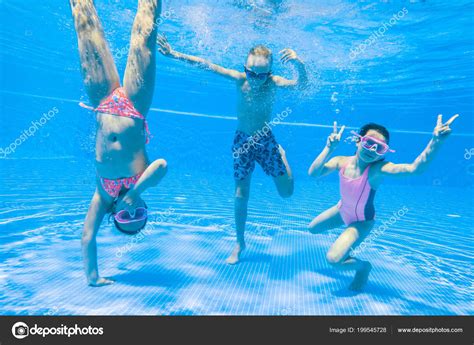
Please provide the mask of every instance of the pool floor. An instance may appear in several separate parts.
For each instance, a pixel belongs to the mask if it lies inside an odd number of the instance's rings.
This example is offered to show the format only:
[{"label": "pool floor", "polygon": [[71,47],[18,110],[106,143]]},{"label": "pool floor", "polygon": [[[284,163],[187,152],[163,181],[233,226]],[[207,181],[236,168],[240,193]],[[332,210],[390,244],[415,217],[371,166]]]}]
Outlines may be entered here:
[{"label": "pool floor", "polygon": [[[326,252],[342,229],[335,230],[319,235],[311,235],[305,231],[305,226],[316,214],[337,201],[337,185],[333,183],[317,183],[305,178],[297,180],[295,195],[287,200],[280,199],[269,179],[257,173],[253,181],[247,236],[248,248],[241,264],[232,267],[224,263],[234,244],[233,229],[232,179],[227,176],[212,176],[201,173],[185,174],[171,171],[160,187],[145,197],[152,211],[149,224],[141,236],[133,238],[120,234],[105,220],[98,236],[99,267],[101,275],[115,279],[116,284],[99,288],[87,287],[82,269],[80,242],[83,219],[94,187],[87,176],[71,185],[66,177],[44,182],[49,173],[41,170],[30,179],[5,178],[6,191],[1,193],[2,210],[0,217],[0,313],[6,315],[321,315],[431,315],[472,314],[472,217],[469,202],[461,209],[462,202],[454,198],[460,191],[438,187],[429,198],[443,201],[441,210],[421,198],[415,199],[414,186],[387,186],[377,199],[378,220],[383,220],[405,205],[410,211],[364,250],[359,257],[371,260],[374,268],[366,288],[361,293],[353,293],[346,289],[352,278],[352,273],[335,272],[325,261]],[[433,214],[437,214],[437,223],[431,222]]]}]

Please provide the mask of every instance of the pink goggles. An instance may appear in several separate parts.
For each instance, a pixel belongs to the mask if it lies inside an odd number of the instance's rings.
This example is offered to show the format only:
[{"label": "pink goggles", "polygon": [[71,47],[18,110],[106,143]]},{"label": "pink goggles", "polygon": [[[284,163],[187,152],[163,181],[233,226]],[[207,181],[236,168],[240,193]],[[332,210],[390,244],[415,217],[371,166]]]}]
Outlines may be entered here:
[{"label": "pink goggles", "polygon": [[395,152],[395,150],[389,148],[389,145],[388,145],[384,142],[374,137],[370,136],[362,136],[357,133],[358,132],[352,131],[351,132],[351,133],[359,138],[363,148],[367,150],[375,152],[377,155],[381,156],[387,153],[388,152]]},{"label": "pink goggles", "polygon": [[138,222],[142,221],[147,219],[147,209],[144,207],[139,207],[135,209],[135,213],[134,217],[132,217],[128,210],[122,210],[118,212],[114,215],[114,219],[120,224],[126,224]]}]

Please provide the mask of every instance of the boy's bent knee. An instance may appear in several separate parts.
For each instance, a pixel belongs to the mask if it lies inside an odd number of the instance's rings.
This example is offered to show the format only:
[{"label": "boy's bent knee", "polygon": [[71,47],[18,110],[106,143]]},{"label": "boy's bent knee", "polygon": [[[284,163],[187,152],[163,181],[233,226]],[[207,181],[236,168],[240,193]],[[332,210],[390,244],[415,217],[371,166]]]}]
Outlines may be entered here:
[{"label": "boy's bent knee", "polygon": [[294,191],[294,182],[292,178],[287,178],[289,179],[282,184],[278,185],[277,186],[278,192],[281,197],[284,198],[288,198],[292,196]]},{"label": "boy's bent knee", "polygon": [[292,196],[294,191],[293,187],[287,187],[289,188],[280,189],[279,191],[279,195],[283,198],[288,198]]}]

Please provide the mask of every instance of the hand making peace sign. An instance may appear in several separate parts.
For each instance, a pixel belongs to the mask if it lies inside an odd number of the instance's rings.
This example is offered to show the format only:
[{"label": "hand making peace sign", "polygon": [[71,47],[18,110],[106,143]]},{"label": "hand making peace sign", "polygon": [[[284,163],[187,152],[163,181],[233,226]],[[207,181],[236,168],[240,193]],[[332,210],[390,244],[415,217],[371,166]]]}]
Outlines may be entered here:
[{"label": "hand making peace sign", "polygon": [[434,127],[433,136],[435,140],[443,140],[447,138],[451,132],[451,130],[450,126],[455,119],[460,115],[458,114],[457,114],[453,116],[445,123],[443,123],[442,118],[442,114],[439,114],[437,119],[437,123],[435,129]]},{"label": "hand making peace sign", "polygon": [[330,149],[332,150],[336,148],[339,143],[341,139],[342,133],[344,132],[345,126],[343,125],[339,131],[339,133],[337,129],[337,123],[338,122],[334,121],[333,128],[333,132],[328,136],[326,146]]}]

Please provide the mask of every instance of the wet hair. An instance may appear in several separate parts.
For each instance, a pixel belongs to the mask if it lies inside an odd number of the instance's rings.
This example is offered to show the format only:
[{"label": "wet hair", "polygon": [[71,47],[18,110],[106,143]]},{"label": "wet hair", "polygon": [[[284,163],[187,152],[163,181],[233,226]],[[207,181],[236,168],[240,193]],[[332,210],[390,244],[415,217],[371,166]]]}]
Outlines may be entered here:
[{"label": "wet hair", "polygon": [[247,55],[251,55],[262,56],[269,59],[271,65],[273,61],[273,57],[272,52],[270,49],[263,45],[257,45],[250,49],[249,54]]},{"label": "wet hair", "polygon": [[374,130],[383,135],[388,145],[390,139],[390,135],[389,132],[386,127],[383,126],[375,123],[368,123],[361,127],[359,131],[359,135],[364,136],[366,135],[369,130]]},{"label": "wet hair", "polygon": [[144,223],[139,229],[131,231],[129,230],[125,230],[120,227],[120,223],[117,222],[113,216],[113,214],[110,215],[113,217],[114,224],[117,229],[118,230],[123,233],[129,235],[133,235],[137,234],[145,227],[147,223],[148,217],[146,217]]}]

